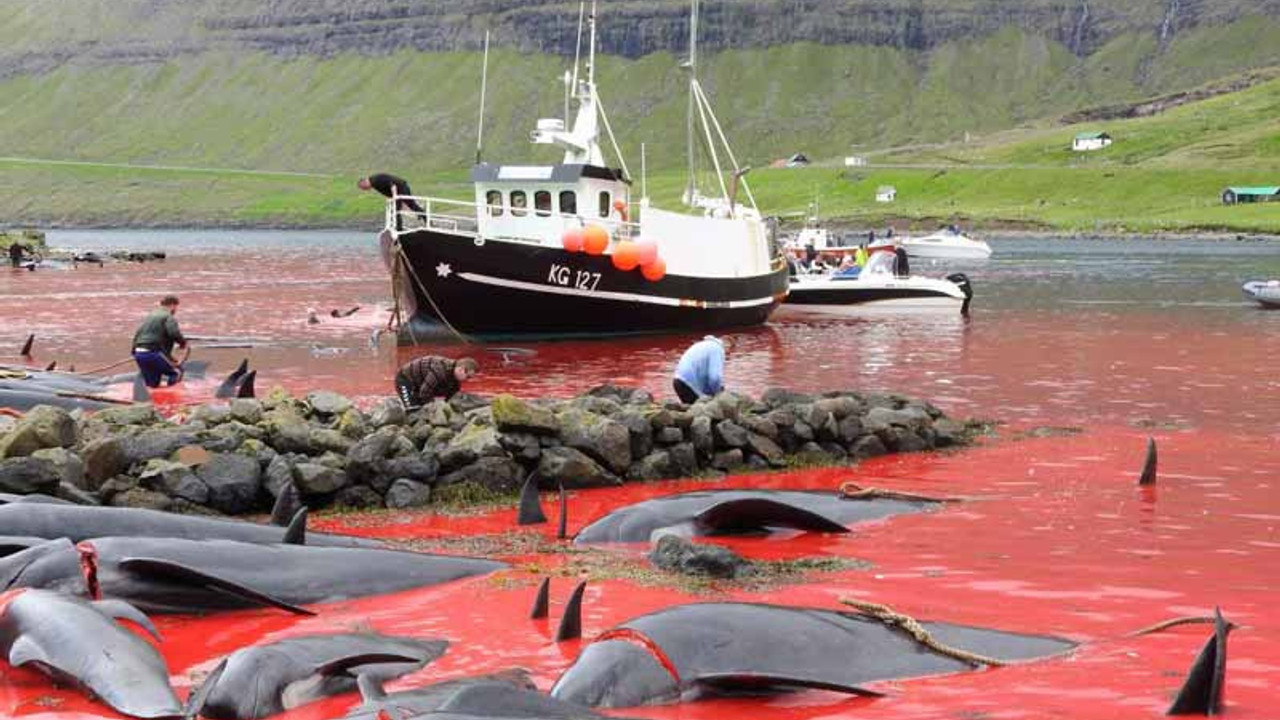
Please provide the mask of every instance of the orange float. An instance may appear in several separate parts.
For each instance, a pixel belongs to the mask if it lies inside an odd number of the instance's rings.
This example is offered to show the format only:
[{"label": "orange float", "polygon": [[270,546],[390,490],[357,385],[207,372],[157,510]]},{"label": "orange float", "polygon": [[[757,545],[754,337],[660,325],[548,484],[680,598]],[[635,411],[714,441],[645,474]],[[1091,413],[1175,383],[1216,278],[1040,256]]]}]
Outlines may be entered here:
[{"label": "orange float", "polygon": [[636,244],[639,260],[639,265],[643,267],[654,263],[658,258],[658,247],[655,242],[647,240],[642,240]]},{"label": "orange float", "polygon": [[572,253],[581,252],[584,247],[584,233],[582,229],[578,228],[572,228],[564,233],[562,237],[563,248],[567,251]]},{"label": "orange float", "polygon": [[586,227],[583,231],[583,248],[590,255],[598,256],[603,254],[607,248],[609,243],[609,233],[602,227],[594,225]]},{"label": "orange float", "polygon": [[641,271],[643,276],[649,281],[656,282],[664,278],[666,273],[666,262],[661,258],[657,258],[653,263],[643,266]]},{"label": "orange float", "polygon": [[621,241],[615,247],[612,254],[612,261],[614,266],[618,269],[624,271],[630,271],[636,268],[640,263],[639,251],[636,243],[629,241]]}]

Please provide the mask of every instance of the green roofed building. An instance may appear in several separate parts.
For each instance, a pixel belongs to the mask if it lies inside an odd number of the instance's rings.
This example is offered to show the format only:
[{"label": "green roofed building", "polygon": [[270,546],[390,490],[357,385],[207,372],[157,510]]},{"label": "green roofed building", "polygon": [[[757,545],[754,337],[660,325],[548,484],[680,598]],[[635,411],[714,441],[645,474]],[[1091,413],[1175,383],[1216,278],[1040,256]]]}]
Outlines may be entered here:
[{"label": "green roofed building", "polygon": [[1236,186],[1225,189],[1221,195],[1223,203],[1229,205],[1241,203],[1248,203],[1280,201],[1280,186]]},{"label": "green roofed building", "polygon": [[1072,150],[1078,152],[1085,151],[1098,150],[1106,147],[1113,143],[1110,135],[1104,132],[1087,132],[1077,134],[1073,140],[1072,145]]}]

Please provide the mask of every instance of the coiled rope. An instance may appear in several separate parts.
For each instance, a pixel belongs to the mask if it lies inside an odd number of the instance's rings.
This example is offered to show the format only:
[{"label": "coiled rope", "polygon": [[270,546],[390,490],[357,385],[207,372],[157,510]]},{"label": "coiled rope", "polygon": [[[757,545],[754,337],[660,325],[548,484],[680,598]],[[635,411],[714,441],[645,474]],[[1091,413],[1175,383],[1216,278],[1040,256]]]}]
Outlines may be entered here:
[{"label": "coiled rope", "polygon": [[977,666],[1001,667],[1007,665],[1004,661],[950,646],[940,642],[935,638],[914,618],[898,612],[885,605],[849,598],[840,598],[840,603],[853,608],[863,615],[881,622],[890,627],[902,630],[923,646],[939,654]]}]

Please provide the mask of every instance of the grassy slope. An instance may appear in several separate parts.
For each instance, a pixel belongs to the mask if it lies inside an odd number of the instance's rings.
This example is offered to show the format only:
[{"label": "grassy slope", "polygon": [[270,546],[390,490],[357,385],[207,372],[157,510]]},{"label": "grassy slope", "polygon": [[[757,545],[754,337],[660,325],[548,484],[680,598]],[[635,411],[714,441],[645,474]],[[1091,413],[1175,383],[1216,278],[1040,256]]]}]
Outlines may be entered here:
[{"label": "grassy slope", "polygon": [[[799,149],[815,157],[839,158],[855,143],[864,149],[988,133],[975,143],[885,156],[900,161],[957,164],[1035,165],[1017,169],[876,170],[845,177],[837,170],[757,171],[752,177],[766,213],[795,212],[820,195],[826,212],[879,222],[887,209],[870,201],[877,184],[895,184],[901,191],[894,215],[1028,221],[1069,228],[1232,227],[1280,232],[1274,208],[1218,208],[1215,195],[1227,183],[1274,181],[1280,145],[1274,121],[1280,90],[1275,83],[1146,119],[1105,124],[1120,140],[1115,147],[1084,159],[1062,149],[1079,128],[1036,125],[1036,119],[1095,104],[1130,101],[1226,71],[1230,58],[1247,65],[1280,60],[1280,22],[1248,17],[1232,25],[1186,32],[1143,70],[1154,38],[1121,37],[1081,62],[1052,42],[1011,29],[919,56],[892,49],[799,44],[716,54],[705,64],[703,80],[744,161],[757,166]],[[392,169],[412,179],[417,190],[469,194],[461,172],[473,154],[478,57],[473,53],[284,59],[257,54],[203,54],[156,65],[89,67],[71,64],[47,75],[0,80],[0,156],[318,172],[333,176],[318,178],[0,163],[0,217],[12,222],[337,224],[379,219],[377,202],[350,190],[353,178],[369,170]],[[637,172],[637,145],[646,141],[656,197],[675,197],[683,142],[684,78],[673,56],[659,53],[634,61],[604,57],[599,78],[611,117]],[[562,112],[555,79],[564,68],[558,58],[503,51],[491,60],[486,157],[511,161],[556,157],[525,140],[535,118]],[[1018,123],[1033,123],[1020,131],[996,133]]]}]

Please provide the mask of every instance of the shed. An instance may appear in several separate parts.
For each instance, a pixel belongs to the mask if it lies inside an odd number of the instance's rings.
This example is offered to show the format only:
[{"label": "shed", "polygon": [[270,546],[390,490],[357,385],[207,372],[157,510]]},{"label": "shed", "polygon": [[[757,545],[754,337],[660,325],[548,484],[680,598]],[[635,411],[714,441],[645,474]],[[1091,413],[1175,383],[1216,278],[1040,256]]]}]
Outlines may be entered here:
[{"label": "shed", "polygon": [[876,195],[876,202],[886,203],[895,201],[896,197],[896,187],[889,185],[879,186]]},{"label": "shed", "polygon": [[1112,138],[1107,132],[1086,132],[1077,134],[1074,138],[1072,144],[1072,150],[1077,152],[1097,150],[1104,148],[1112,144]]},{"label": "shed", "polygon": [[1248,203],[1280,201],[1280,186],[1233,186],[1224,190],[1221,196],[1223,204],[1231,205],[1241,203]]},{"label": "shed", "polygon": [[786,167],[803,167],[807,166],[812,162],[802,153],[796,153],[786,160]]}]

